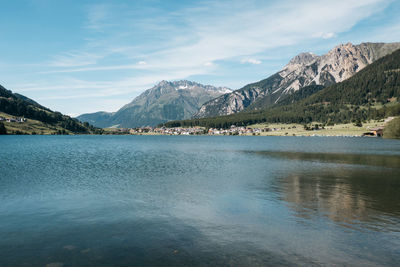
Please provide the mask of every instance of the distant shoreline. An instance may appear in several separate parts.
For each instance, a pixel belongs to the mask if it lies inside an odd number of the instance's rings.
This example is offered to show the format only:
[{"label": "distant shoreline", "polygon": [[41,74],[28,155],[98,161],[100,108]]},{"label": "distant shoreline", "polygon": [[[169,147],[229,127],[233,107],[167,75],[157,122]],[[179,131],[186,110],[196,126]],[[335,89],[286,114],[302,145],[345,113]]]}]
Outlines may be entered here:
[{"label": "distant shoreline", "polygon": [[295,136],[318,137],[362,137],[366,135],[371,135],[367,137],[373,137],[382,136],[384,127],[390,121],[395,117],[391,117],[384,120],[373,120],[360,124],[350,123],[344,124],[328,125],[316,122],[304,125],[300,124],[257,124],[244,127],[244,126],[237,127],[233,125],[227,129],[223,129],[199,127],[192,127],[188,128],[180,127],[171,128],[163,127],[150,127],[128,128],[104,128],[101,134],[60,133],[53,131],[35,131],[23,126],[27,124],[36,126],[29,119],[26,123],[4,122],[6,128],[15,127],[14,131],[8,131],[7,135],[144,135],[148,136],[153,135],[162,136],[160,135],[171,136]]},{"label": "distant shoreline", "polygon": [[383,133],[383,129],[387,122],[391,121],[394,117],[391,117],[385,120],[372,120],[359,124],[353,123],[330,125],[323,124],[317,122],[304,125],[295,123],[283,124],[256,124],[248,126],[237,126],[233,125],[227,129],[210,128],[200,127],[188,127],[190,128],[178,127],[171,128],[163,127],[156,128],[152,127],[126,128],[104,128],[104,134],[121,134],[144,135],[196,135],[219,136],[305,136],[321,136],[344,137],[361,137],[366,135],[373,136],[381,136]]},{"label": "distant shoreline", "polygon": [[321,135],[317,134],[307,135],[270,135],[266,134],[254,135],[250,134],[234,135],[226,135],[222,134],[216,135],[209,134],[189,135],[185,135],[163,134],[150,134],[145,133],[141,134],[32,134],[12,134],[0,135],[0,136],[165,136],[196,137],[203,136],[212,137],[210,136],[217,137],[339,137],[370,138],[383,138],[379,136],[373,136],[351,135]]}]

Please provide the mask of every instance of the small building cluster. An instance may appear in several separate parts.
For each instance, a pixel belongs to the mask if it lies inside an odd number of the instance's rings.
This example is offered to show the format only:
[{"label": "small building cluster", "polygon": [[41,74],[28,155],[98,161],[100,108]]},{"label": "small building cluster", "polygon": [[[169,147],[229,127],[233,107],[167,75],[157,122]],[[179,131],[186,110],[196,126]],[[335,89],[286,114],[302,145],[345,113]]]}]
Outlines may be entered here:
[{"label": "small building cluster", "polygon": [[205,133],[204,129],[200,127],[186,128],[179,128],[181,127],[174,128],[160,127],[156,128],[152,127],[139,127],[141,128],[137,128],[125,129],[126,132],[130,134],[141,134],[146,133],[150,134],[171,135],[200,135]]},{"label": "small building cluster", "polygon": [[368,130],[370,131],[363,133],[362,137],[363,136],[383,137],[383,132],[386,124],[393,120],[395,117],[392,116],[387,118],[383,121],[383,125],[373,128],[369,128]]},{"label": "small building cluster", "polygon": [[383,136],[383,132],[384,128],[383,126],[380,127],[372,128],[367,132],[362,134],[362,136],[368,136],[381,137]]},{"label": "small building cluster", "polygon": [[7,118],[0,116],[0,121],[13,122],[19,123],[23,123],[27,121],[27,119],[22,117]]},{"label": "small building cluster", "polygon": [[208,130],[208,134],[211,135],[246,135],[259,134],[262,132],[266,132],[274,130],[275,129],[265,128],[259,128],[241,127],[237,127],[234,125],[233,125],[228,129],[223,129],[211,128]]}]

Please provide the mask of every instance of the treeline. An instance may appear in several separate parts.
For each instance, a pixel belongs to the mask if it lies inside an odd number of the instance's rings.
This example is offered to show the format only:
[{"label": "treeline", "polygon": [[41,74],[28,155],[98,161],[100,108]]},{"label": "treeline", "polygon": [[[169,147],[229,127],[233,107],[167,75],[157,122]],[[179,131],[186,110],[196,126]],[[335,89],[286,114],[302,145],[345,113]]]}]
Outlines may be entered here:
[{"label": "treeline", "polygon": [[297,123],[306,124],[315,121],[326,123],[345,123],[375,119],[381,119],[390,116],[396,116],[400,115],[400,106],[399,102],[400,92],[400,50],[397,51],[378,60],[365,68],[346,81],[324,88],[317,86],[304,88],[275,105],[270,108],[258,111],[247,111],[226,116],[178,121],[167,122],[163,125],[170,127],[201,126],[216,128],[227,128],[233,125],[240,126],[244,126],[257,123]]},{"label": "treeline", "polygon": [[312,122],[320,122],[328,125],[333,124],[347,123],[351,122],[366,121],[372,119],[382,119],[391,116],[396,116],[400,115],[400,103],[392,106],[385,106],[379,109],[373,108],[367,108],[356,106],[340,106],[316,105],[305,108],[300,106],[294,108],[286,106],[267,110],[260,112],[243,112],[231,115],[218,117],[197,119],[167,122],[162,126],[171,127],[188,127],[201,126],[209,128],[228,128],[232,125],[241,126],[246,126],[259,123],[291,123],[308,124]]},{"label": "treeline", "polygon": [[38,104],[34,101],[21,95],[15,94],[1,86],[0,87],[0,111],[14,116],[23,117],[40,121],[46,124],[54,126],[58,126],[74,133],[80,133],[84,134],[95,133],[100,133],[103,131],[100,129],[92,126],[87,123],[82,123],[77,120],[70,117],[62,114],[59,112],[54,112]]}]

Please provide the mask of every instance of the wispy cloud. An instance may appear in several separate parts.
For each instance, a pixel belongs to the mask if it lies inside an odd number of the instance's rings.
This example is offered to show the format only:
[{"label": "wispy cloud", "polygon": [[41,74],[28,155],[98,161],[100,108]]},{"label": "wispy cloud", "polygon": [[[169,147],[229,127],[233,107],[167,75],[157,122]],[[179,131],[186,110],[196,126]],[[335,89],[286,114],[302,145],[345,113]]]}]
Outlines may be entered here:
[{"label": "wispy cloud", "polygon": [[66,69],[64,69],[45,71],[37,72],[40,74],[64,73],[84,72],[103,71],[105,71],[124,70],[135,69],[143,69],[148,68],[145,66],[146,64],[143,60],[142,63],[138,62],[138,64],[128,65],[117,65],[107,66],[87,67]]},{"label": "wispy cloud", "polygon": [[70,52],[65,52],[55,56],[53,58],[49,63],[48,61],[48,65],[52,67],[73,67],[91,65],[96,64],[98,59],[103,58],[100,55],[92,53],[85,51],[68,51]]},{"label": "wispy cloud", "polygon": [[[341,1],[285,1],[269,4],[263,1],[237,1],[203,2],[194,7],[186,8],[150,21],[148,19],[116,18],[119,14],[106,15],[106,8],[102,6],[95,6],[89,15],[92,27],[97,29],[100,24],[105,22],[108,15],[110,20],[117,19],[122,20],[118,29],[118,34],[111,34],[109,38],[120,43],[124,43],[135,35],[138,25],[149,30],[141,45],[135,47],[134,52],[139,53],[145,53],[147,65],[161,72],[174,69],[178,72],[183,68],[189,68],[196,69],[210,65],[209,63],[249,55],[253,55],[279,46],[290,45],[307,40],[318,38],[333,38],[336,33],[346,31],[362,19],[369,16],[375,11],[384,7],[385,1],[381,0],[353,1]],[[128,64],[116,66],[100,66],[70,70],[64,72],[74,72],[106,70],[136,69],[135,65]],[[80,58],[78,54],[69,63],[66,58],[62,57],[61,63],[66,65],[79,62],[84,63],[92,62],[89,57]],[[246,62],[259,65],[259,60],[254,60],[250,56]],[[163,42],[158,42],[149,36],[157,36]],[[150,47],[154,49],[150,52],[145,52]],[[132,53],[128,46],[127,52]],[[120,53],[127,53],[121,49]]]},{"label": "wispy cloud", "polygon": [[335,35],[335,33],[331,32],[327,32],[329,33],[322,33],[321,36],[323,39],[329,39],[334,37]]},{"label": "wispy cloud", "polygon": [[244,58],[246,59],[242,59],[241,62],[242,63],[248,63],[252,64],[257,65],[262,63],[263,62],[259,60],[254,58]]},{"label": "wispy cloud", "polygon": [[[136,95],[140,93],[145,89],[152,87],[154,83],[159,82],[162,80],[173,80],[177,72],[172,70],[171,72],[160,74],[151,74],[136,76],[115,81],[89,81],[73,78],[64,78],[59,80],[58,84],[50,85],[45,81],[34,83],[26,83],[16,84],[15,86],[20,93],[26,93],[39,92],[43,94],[35,99],[40,100],[69,99],[83,99],[108,97],[122,95]],[[192,72],[203,73],[199,70],[195,71],[191,70],[182,70],[178,75],[185,77],[189,76]]]}]

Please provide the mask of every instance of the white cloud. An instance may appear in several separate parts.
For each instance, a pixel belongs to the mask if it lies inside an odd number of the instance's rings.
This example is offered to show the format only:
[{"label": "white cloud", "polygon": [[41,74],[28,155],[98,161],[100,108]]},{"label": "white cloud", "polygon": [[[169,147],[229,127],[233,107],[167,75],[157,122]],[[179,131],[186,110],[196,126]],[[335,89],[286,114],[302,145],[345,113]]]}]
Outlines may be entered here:
[{"label": "white cloud", "polygon": [[322,38],[325,39],[329,39],[334,37],[336,35],[334,33],[330,32],[328,33],[326,33],[322,34]]},{"label": "white cloud", "polygon": [[262,63],[260,60],[252,58],[245,58],[247,59],[243,59],[242,58],[241,63],[248,63],[257,65]]},{"label": "white cloud", "polygon": [[138,65],[146,65],[147,64],[146,61],[140,61],[139,60]]}]

